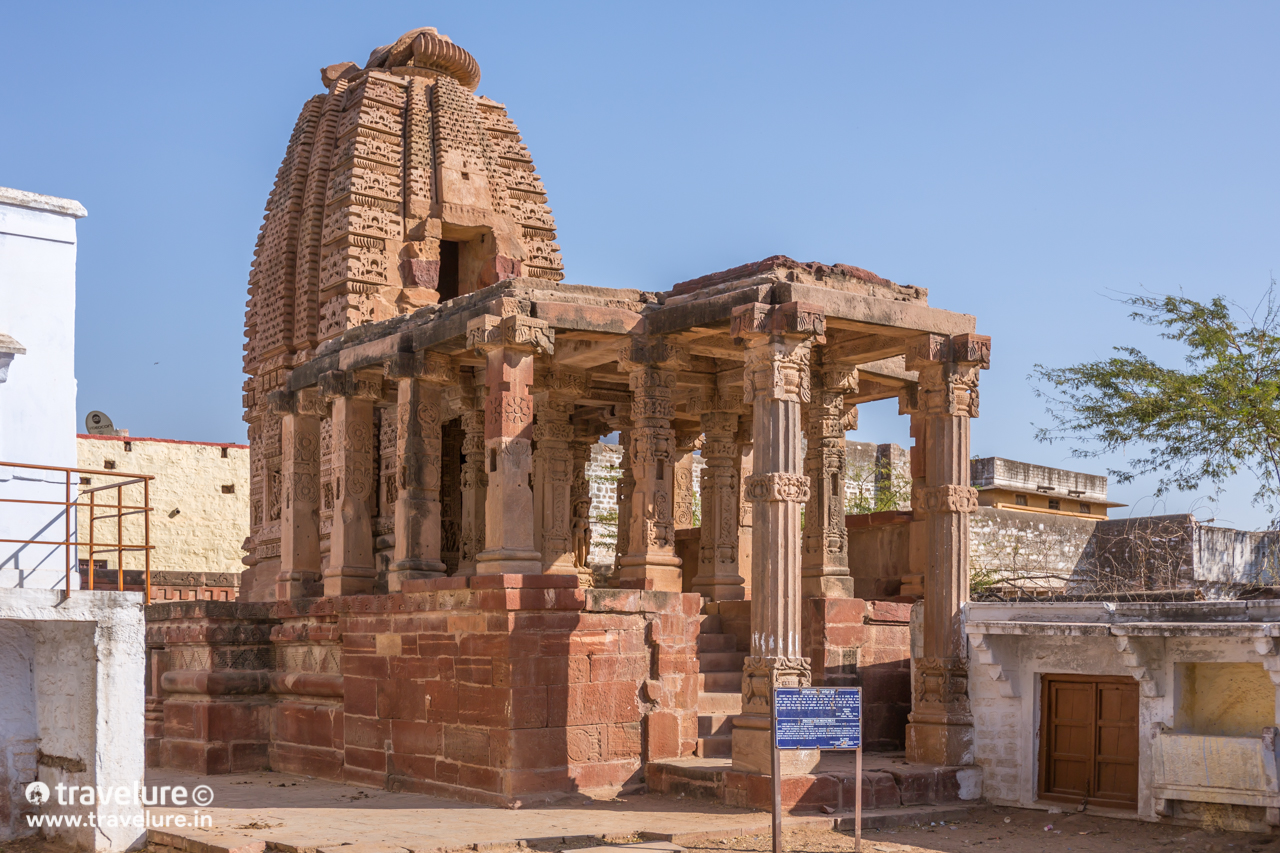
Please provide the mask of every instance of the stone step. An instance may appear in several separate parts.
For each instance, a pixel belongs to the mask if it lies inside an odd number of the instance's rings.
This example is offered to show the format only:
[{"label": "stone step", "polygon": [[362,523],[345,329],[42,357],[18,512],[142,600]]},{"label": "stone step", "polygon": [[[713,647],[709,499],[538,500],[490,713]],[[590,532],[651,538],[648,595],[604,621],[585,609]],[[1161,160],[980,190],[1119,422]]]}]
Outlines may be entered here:
[{"label": "stone step", "polygon": [[698,725],[698,738],[704,738],[718,735],[727,736],[732,732],[734,721],[734,715],[724,714],[702,714],[697,717]]},{"label": "stone step", "polygon": [[732,652],[737,650],[737,639],[735,635],[718,633],[709,633],[704,630],[697,638],[697,648],[699,652]]},{"label": "stone step", "polygon": [[698,617],[700,626],[700,632],[708,634],[717,634],[721,632],[721,617],[717,614],[703,614]]},{"label": "stone step", "polygon": [[699,672],[728,672],[732,671],[741,673],[747,652],[704,652],[698,654]]},{"label": "stone step", "polygon": [[698,738],[695,748],[695,755],[702,758],[732,758],[732,736],[712,736],[712,737]]},{"label": "stone step", "polygon": [[741,671],[699,672],[698,680],[700,692],[717,693],[725,693],[729,692],[740,693],[742,689],[742,676]]},{"label": "stone step", "polygon": [[697,710],[700,715],[736,715],[741,714],[741,706],[742,700],[741,693],[700,692],[698,697]]}]

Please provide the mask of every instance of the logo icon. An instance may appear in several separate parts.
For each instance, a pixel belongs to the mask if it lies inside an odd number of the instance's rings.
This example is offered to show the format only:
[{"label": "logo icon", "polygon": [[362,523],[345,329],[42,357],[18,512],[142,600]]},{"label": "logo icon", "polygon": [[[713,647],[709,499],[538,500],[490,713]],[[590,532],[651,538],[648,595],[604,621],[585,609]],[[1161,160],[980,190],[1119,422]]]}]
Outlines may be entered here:
[{"label": "logo icon", "polygon": [[44,782],[36,781],[27,785],[25,789],[25,795],[29,803],[39,806],[49,801],[50,795],[50,789]]}]

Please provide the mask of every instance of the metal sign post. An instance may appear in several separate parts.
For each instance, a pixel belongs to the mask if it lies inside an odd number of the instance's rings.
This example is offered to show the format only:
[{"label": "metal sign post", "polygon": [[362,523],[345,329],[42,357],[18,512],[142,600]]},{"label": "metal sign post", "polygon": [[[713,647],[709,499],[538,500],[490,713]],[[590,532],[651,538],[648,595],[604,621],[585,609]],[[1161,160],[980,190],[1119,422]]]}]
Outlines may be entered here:
[{"label": "metal sign post", "polygon": [[855,788],[855,853],[861,852],[862,742],[862,688],[774,688],[772,694],[772,738],[771,761],[773,805],[773,853],[782,853],[781,836],[781,792],[780,749],[854,749],[857,780]]}]

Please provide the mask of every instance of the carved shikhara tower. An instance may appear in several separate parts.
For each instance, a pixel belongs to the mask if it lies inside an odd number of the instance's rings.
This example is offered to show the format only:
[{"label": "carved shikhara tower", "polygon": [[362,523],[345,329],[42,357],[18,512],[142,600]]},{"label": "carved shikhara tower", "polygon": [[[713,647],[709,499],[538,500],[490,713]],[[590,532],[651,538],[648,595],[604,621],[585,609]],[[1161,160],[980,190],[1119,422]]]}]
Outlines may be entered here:
[{"label": "carved shikhara tower", "polygon": [[328,66],[320,75],[328,91],[308,99],[298,118],[267,204],[250,275],[245,334],[245,408],[253,454],[251,517],[252,563],[278,559],[280,543],[280,417],[268,411],[267,394],[284,386],[292,369],[312,358],[320,345],[361,324],[384,320],[518,276],[561,281],[563,266],[545,190],[517,128],[503,105],[474,93],[481,75],[475,58],[434,29],[422,27],[373,52],[363,69],[350,62]]}]

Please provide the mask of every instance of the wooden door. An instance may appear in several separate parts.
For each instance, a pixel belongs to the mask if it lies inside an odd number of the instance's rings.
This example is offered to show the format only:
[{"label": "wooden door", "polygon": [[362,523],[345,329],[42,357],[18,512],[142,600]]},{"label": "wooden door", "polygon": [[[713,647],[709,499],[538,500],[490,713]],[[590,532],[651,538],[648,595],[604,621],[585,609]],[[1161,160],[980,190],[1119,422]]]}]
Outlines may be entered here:
[{"label": "wooden door", "polygon": [[1079,803],[1082,799],[1093,805],[1126,808],[1136,808],[1138,772],[1138,685],[1132,678],[1081,676],[1045,675],[1043,679],[1040,778],[1039,793],[1042,798]]}]

